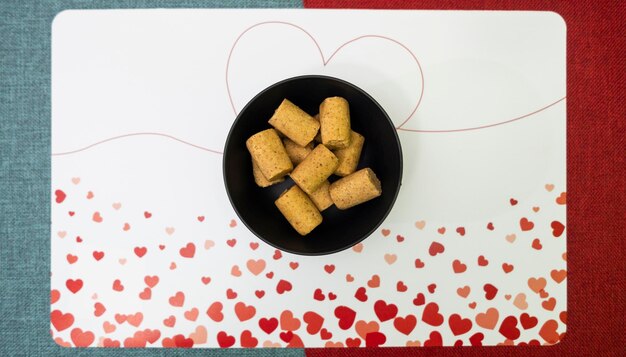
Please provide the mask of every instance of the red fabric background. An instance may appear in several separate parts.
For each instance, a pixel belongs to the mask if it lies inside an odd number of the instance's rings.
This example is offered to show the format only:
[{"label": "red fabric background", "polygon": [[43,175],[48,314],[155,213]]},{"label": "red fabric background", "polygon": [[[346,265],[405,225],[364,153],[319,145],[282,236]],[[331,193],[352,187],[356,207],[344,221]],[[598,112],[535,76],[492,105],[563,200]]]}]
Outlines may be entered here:
[{"label": "red fabric background", "polygon": [[375,356],[383,354],[391,356],[450,355],[486,356],[491,355],[548,356],[573,355],[626,356],[625,298],[626,278],[624,251],[626,208],[625,195],[626,157],[626,106],[623,98],[626,93],[626,6],[620,1],[513,0],[507,1],[485,0],[426,0],[420,1],[374,0],[359,1],[303,0],[306,8],[365,8],[487,10],[531,10],[554,11],[560,14],[567,22],[567,45],[568,185],[568,324],[567,335],[561,343],[551,347],[426,348],[344,349],[306,349],[307,356]]}]

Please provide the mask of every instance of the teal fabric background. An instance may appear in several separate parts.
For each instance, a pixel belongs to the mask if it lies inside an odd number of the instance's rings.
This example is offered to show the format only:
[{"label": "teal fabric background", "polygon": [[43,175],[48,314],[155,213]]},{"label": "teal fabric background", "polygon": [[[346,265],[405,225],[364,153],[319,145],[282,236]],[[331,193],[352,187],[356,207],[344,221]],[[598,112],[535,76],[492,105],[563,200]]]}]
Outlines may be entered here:
[{"label": "teal fabric background", "polygon": [[274,0],[166,1],[123,1],[39,1],[1,0],[0,5],[0,356],[56,356],[60,355],[103,356],[209,355],[218,356],[304,356],[304,349],[219,350],[199,349],[191,351],[180,351],[171,349],[135,350],[113,349],[67,349],[57,346],[50,337],[49,306],[50,291],[49,280],[50,263],[49,259],[50,241],[49,224],[50,178],[50,35],[52,18],[63,9],[235,7],[302,7],[300,0]]}]

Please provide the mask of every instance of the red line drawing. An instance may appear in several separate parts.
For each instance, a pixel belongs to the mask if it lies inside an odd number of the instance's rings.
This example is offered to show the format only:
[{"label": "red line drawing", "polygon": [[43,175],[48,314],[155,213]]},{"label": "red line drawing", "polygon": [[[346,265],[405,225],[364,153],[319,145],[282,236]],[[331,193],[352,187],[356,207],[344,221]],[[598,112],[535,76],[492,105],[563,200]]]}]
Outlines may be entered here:
[{"label": "red line drawing", "polygon": [[398,127],[397,130],[402,131],[421,133],[445,133],[458,132],[478,130],[493,127],[510,123],[523,119],[543,111],[565,100],[566,96],[560,99],[543,107],[532,112],[515,118],[500,122],[493,123],[475,127],[463,128],[459,129],[437,130],[429,130],[411,129],[407,129]]},{"label": "red line drawing", "polygon": [[424,90],[424,74],[420,62],[413,52],[404,44],[392,38],[385,36],[372,34],[359,36],[346,42],[341,45],[326,59],[317,40],[305,29],[293,23],[282,21],[267,21],[255,24],[245,29],[236,39],[229,53],[226,65],[225,78],[228,97],[233,111],[237,116],[238,112],[234,104],[230,87],[229,76],[230,64],[233,52],[242,37],[251,30],[257,27],[270,24],[277,24],[289,26],[298,29],[308,36],[314,43],[320,55],[321,61],[325,67],[339,51],[346,46],[357,41],[368,38],[377,38],[392,42],[401,47],[411,56],[420,72],[420,94],[414,107],[409,115],[397,128],[399,129],[409,121],[416,112],[422,101]]},{"label": "red line drawing", "polygon": [[155,136],[167,138],[189,146],[198,149],[216,154],[223,154],[222,152],[191,143],[168,134],[152,132],[139,132],[137,133],[130,133],[117,136],[105,139],[81,148],[75,150],[63,152],[52,153],[51,156],[60,156],[69,155],[85,151],[101,144],[125,138],[139,136]]},{"label": "red line drawing", "polygon": [[[354,42],[367,38],[380,38],[394,43],[400,46],[409,53],[417,65],[420,73],[420,84],[421,90],[415,106],[409,116],[395,128],[399,131],[419,133],[446,133],[472,131],[484,129],[507,124],[527,118],[533,115],[548,109],[565,100],[565,96],[556,101],[527,114],[503,121],[480,126],[456,129],[436,130],[408,129],[402,128],[414,115],[421,103],[424,93],[424,76],[422,68],[419,61],[412,51],[406,46],[400,42],[392,38],[380,35],[363,35],[350,40],[344,43],[340,46],[326,59],[316,39],[305,29],[295,24],[282,21],[265,21],[253,25],[247,28],[237,37],[230,50],[226,64],[225,77],[226,87],[228,96],[233,112],[237,115],[237,111],[232,97],[229,80],[230,61],[235,48],[241,38],[249,31],[259,26],[270,24],[280,24],[290,26],[303,32],[312,40],[319,52],[323,65],[326,66],[339,51],[346,46]],[[140,136],[155,136],[167,138],[194,148],[215,154],[223,155],[221,151],[215,150],[186,141],[165,133],[149,132],[139,132],[120,135],[102,140],[84,147],[70,151],[52,153],[51,156],[60,156],[69,155],[85,151],[102,144],[124,138]]]}]

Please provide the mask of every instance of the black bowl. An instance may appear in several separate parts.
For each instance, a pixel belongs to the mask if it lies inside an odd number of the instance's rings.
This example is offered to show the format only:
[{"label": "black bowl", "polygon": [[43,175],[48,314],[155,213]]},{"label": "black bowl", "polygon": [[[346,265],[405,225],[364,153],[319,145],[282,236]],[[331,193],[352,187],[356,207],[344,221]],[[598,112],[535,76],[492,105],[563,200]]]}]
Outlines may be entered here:
[{"label": "black bowl", "polygon": [[[373,233],[381,224],[390,212],[400,189],[402,173],[402,157],[400,144],[394,124],[379,104],[363,90],[343,80],[327,76],[307,75],[284,80],[267,88],[254,97],[243,109],[234,121],[226,141],[223,158],[223,171],[226,190],[232,205],[242,222],[258,237],[272,246],[287,252],[305,255],[321,255],[341,251],[358,243]],[[371,167],[382,183],[382,196],[347,210],[338,210],[334,205],[322,212],[323,222],[306,236],[302,237],[293,229],[274,204],[279,195],[294,184],[290,177],[281,183],[265,188],[258,187],[253,180],[251,158],[245,144],[246,140],[255,133],[270,128],[268,120],[285,97],[311,115],[316,115],[320,104],[326,97],[341,96],[349,101],[352,129],[366,137],[358,168]],[[333,175],[329,181],[339,179]]]}]

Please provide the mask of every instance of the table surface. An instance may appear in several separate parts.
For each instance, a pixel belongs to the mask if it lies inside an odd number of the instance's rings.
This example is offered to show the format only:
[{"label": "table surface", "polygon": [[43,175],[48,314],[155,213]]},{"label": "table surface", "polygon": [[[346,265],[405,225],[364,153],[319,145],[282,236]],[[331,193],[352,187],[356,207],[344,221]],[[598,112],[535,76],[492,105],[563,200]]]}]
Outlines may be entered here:
[{"label": "table surface", "polygon": [[[626,46],[625,23],[621,20],[626,14],[625,8],[612,1],[599,1],[582,5],[564,1],[445,1],[425,0],[408,8],[446,9],[552,10],[562,14],[568,26],[568,184],[570,198],[568,211],[569,231],[569,323],[567,339],[555,347],[532,350],[533,354],[560,355],[564,353],[618,355],[624,343],[624,296],[626,270],[622,261],[624,249],[624,220],[623,213],[625,169],[623,151],[626,136],[624,122],[626,112],[622,97],[626,84],[623,56],[617,52]],[[119,350],[61,350],[49,336],[49,204],[50,162],[50,62],[50,24],[55,14],[67,8],[191,7],[208,7],[202,1],[96,1],[89,3],[69,1],[41,2],[5,1],[0,6],[0,28],[6,33],[0,40],[0,76],[3,84],[0,89],[0,180],[3,189],[0,198],[0,291],[4,292],[0,305],[0,325],[3,343],[0,349],[3,355],[56,355],[63,354],[116,356],[125,354],[146,355],[164,354],[169,351]],[[306,7],[407,7],[405,3],[377,0],[356,2],[315,0],[304,2]],[[232,1],[211,2],[214,7],[300,7],[299,1]],[[225,350],[212,350],[210,355],[303,355],[303,350]],[[499,349],[465,349],[463,354],[528,354],[527,348]],[[422,349],[411,351],[417,354],[456,354],[452,349]],[[379,351],[359,348],[353,355],[376,355]],[[406,355],[406,349],[384,349],[389,354]],[[306,350],[312,355],[328,355],[327,350]],[[206,355],[207,350],[186,351]]]}]

